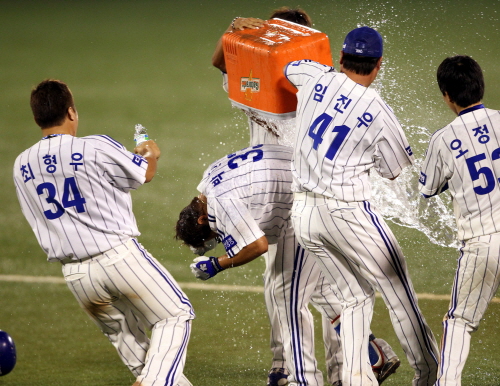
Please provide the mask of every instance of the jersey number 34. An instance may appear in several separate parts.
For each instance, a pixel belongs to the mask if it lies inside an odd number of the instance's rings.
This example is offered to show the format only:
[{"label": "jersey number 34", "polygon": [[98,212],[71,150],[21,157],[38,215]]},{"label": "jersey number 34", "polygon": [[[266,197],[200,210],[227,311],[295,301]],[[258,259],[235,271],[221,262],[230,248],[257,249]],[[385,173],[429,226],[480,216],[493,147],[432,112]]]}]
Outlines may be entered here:
[{"label": "jersey number 34", "polygon": [[43,212],[48,220],[53,220],[62,216],[65,212],[65,208],[75,207],[78,213],[85,212],[85,206],[86,200],[81,194],[79,190],[74,177],[67,177],[64,181],[63,193],[61,203],[55,199],[57,193],[56,188],[51,182],[44,182],[37,186],[37,191],[38,195],[46,194],[47,196],[45,199],[47,203],[55,205],[55,211],[50,210],[46,210]]}]

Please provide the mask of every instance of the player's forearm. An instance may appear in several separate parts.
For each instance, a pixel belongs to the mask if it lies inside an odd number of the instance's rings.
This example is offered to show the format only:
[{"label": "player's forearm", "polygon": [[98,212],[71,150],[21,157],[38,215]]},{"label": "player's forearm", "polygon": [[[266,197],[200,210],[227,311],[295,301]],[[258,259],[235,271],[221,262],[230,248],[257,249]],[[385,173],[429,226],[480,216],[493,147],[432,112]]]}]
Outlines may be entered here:
[{"label": "player's forearm", "polygon": [[152,139],[147,141],[143,142],[134,149],[134,152],[144,157],[148,162],[148,166],[146,172],[145,179],[145,183],[151,182],[156,173],[158,160],[161,154],[160,150],[156,143]]},{"label": "player's forearm", "polygon": [[145,157],[148,162],[148,167],[146,172],[146,176],[145,183],[147,183],[151,181],[155,175],[157,170],[157,162],[158,164],[157,158],[151,156],[149,157]]},{"label": "player's forearm", "polygon": [[268,244],[266,236],[262,236],[262,237],[250,244],[243,248],[234,256],[230,258],[226,255],[219,257],[218,261],[221,267],[224,269],[240,266],[246,264],[267,252],[268,248]]},{"label": "player's forearm", "polygon": [[221,37],[218,42],[215,50],[212,57],[212,65],[217,68],[223,72],[226,72],[226,67],[224,55],[222,47],[222,37]]},{"label": "player's forearm", "polygon": [[[223,49],[222,44],[223,37],[221,36],[217,43],[215,50],[212,56],[212,65],[220,70],[224,72],[226,72],[226,67]],[[232,26],[231,23],[224,33],[231,32],[232,30]]]}]

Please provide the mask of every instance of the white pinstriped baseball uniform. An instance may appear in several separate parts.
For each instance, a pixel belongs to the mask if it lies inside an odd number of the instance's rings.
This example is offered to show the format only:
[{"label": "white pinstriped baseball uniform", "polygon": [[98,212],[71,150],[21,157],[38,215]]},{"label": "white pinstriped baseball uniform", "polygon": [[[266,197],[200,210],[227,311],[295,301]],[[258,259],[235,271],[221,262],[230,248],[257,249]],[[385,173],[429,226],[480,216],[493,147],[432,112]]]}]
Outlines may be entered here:
[{"label": "white pinstriped baseball uniform", "polygon": [[[340,344],[340,338],[331,324],[331,320],[326,317],[322,311],[322,304],[326,303],[336,303],[337,301],[335,296],[329,287],[329,284],[325,284],[325,279],[322,273],[311,299],[313,304],[322,315],[322,328],[327,368],[327,380],[331,385],[339,379],[342,369],[342,356]],[[244,111],[248,117],[248,125],[250,137],[249,146],[264,144],[291,146],[293,142],[295,127],[295,118],[287,120],[286,123],[282,121],[280,127],[272,131],[256,122]],[[274,316],[274,307],[275,303],[272,299],[275,297],[272,292],[266,290],[265,292],[267,309],[271,324],[271,350],[273,353],[273,359],[272,368],[286,368],[284,355],[282,338],[280,335],[280,328],[281,322],[279,318]],[[264,278],[265,288],[270,289],[274,288],[276,270],[272,267],[280,263],[275,261],[275,257],[276,253],[274,245],[270,245],[268,251],[264,256],[266,263],[266,269],[264,273]],[[226,73],[222,72],[223,78],[223,88],[228,93],[228,78]],[[278,314],[284,312],[282,309]]]},{"label": "white pinstriped baseball uniform", "polygon": [[439,376],[436,385],[441,386],[461,385],[461,376],[470,348],[470,334],[476,331],[489,303],[499,287],[500,275],[500,160],[500,111],[488,109],[481,104],[461,111],[458,117],[448,125],[434,133],[430,141],[426,156],[421,166],[420,191],[425,197],[430,197],[449,189],[453,199],[458,231],[458,238],[463,241],[452,291],[449,312],[445,315],[443,324],[444,328],[441,349]]},{"label": "white pinstriped baseball uniform", "polygon": [[[340,311],[340,304],[332,292],[330,286],[325,284],[319,269],[312,259],[307,259],[307,254],[296,241],[289,219],[292,202],[290,163],[292,148],[276,145],[258,145],[241,150],[217,161],[207,168],[197,189],[207,197],[208,215],[211,228],[218,233],[229,257],[234,256],[244,247],[265,235],[270,245],[275,244],[276,256],[266,261],[268,273],[265,282],[266,303],[270,317],[275,319],[283,340],[286,362],[291,373],[289,380],[291,384],[308,385],[323,385],[322,373],[318,370],[314,352],[314,346],[312,316],[307,306],[317,286],[324,285],[322,292],[325,296],[315,298],[316,305],[325,316],[331,320],[335,319]],[[335,368],[336,381],[339,375]],[[342,359],[337,357],[330,362]]]},{"label": "white pinstriped baseball uniform", "polygon": [[[80,138],[69,135],[58,134],[46,137],[19,155],[14,164],[14,179],[21,208],[50,262],[59,261],[63,264],[63,273],[69,287],[82,307],[114,345],[121,359],[144,386],[169,385],[191,385],[182,373],[191,324],[194,314],[190,302],[166,269],[139,244],[135,237],[140,236],[132,210],[130,191],[144,184],[148,162],[142,157],[129,152],[119,143],[106,135],[96,135]],[[151,343],[146,333],[145,327],[152,330]]]},{"label": "white pinstriped baseball uniform", "polygon": [[284,74],[298,88],[297,133],[292,164],[294,199],[292,220],[299,242],[316,256],[316,260],[340,297],[344,308],[341,317],[344,360],[343,385],[377,385],[368,363],[366,341],[372,315],[375,289],[381,292],[389,309],[393,326],[410,363],[415,370],[414,386],[432,385],[436,379],[437,361],[437,344],[418,307],[415,293],[407,271],[405,259],[395,238],[379,213],[370,203],[369,169],[374,168],[382,177],[395,178],[413,159],[411,150],[401,127],[393,113],[374,90],[356,83],[342,73],[337,73],[330,67],[308,60],[290,62]]}]

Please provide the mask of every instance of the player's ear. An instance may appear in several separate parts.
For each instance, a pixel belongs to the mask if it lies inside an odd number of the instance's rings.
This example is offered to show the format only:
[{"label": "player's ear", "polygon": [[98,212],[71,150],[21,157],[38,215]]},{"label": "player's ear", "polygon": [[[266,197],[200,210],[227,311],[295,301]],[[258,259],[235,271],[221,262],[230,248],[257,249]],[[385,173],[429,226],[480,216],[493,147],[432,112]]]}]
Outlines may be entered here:
[{"label": "player's ear", "polygon": [[198,224],[203,225],[208,225],[208,215],[202,214],[204,215],[199,216],[197,222]]},{"label": "player's ear", "polygon": [[376,66],[378,70],[380,70],[383,58],[384,57],[380,57],[378,61],[377,60],[377,64]]},{"label": "player's ear", "polygon": [[78,116],[76,109],[72,107],[69,107],[68,110],[68,114],[67,112],[68,119],[72,121],[76,121]]},{"label": "player's ear", "polygon": [[343,64],[343,60],[344,52],[342,51],[340,51],[339,65],[342,65]]}]

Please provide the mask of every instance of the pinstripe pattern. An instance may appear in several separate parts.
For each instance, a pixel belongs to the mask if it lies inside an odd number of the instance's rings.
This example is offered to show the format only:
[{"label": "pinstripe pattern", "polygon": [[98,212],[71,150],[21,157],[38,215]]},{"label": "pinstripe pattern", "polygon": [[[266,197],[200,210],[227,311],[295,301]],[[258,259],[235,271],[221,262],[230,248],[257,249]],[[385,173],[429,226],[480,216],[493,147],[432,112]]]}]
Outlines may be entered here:
[{"label": "pinstripe pattern", "polygon": [[459,112],[459,116],[448,125],[434,133],[430,140],[429,147],[421,167],[420,192],[427,198],[449,189],[452,196],[455,209],[459,239],[463,242],[454,279],[449,309],[444,317],[440,359],[438,386],[461,386],[461,376],[470,348],[471,333],[476,331],[488,305],[498,288],[500,279],[500,188],[498,184],[500,173],[500,166],[498,162],[500,155],[500,112],[486,108],[480,104]]},{"label": "pinstripe pattern", "polygon": [[[144,183],[147,164],[146,160],[127,151],[117,142],[106,136],[93,136],[76,138],[66,134],[52,138],[42,140],[18,156],[14,165],[14,179],[17,193],[23,212],[34,232],[43,250],[47,253],[49,262],[68,258],[79,259],[101,253],[125,242],[131,237],[140,236],[133,212],[129,191],[137,188]],[[52,185],[55,190],[55,199],[60,203],[64,203],[64,191],[70,191],[69,199],[73,199],[75,187],[86,202],[83,206],[84,211],[79,211],[77,206],[70,206],[59,210],[64,210],[64,214],[54,219],[48,219],[44,212],[55,213],[59,209],[55,204],[47,202],[48,193],[46,189],[39,195],[36,189],[43,183]],[[55,170],[52,174],[44,158],[47,154],[54,158],[57,163],[52,163]],[[75,186],[68,188],[68,178],[74,178]],[[29,166],[32,173],[22,173]]]},{"label": "pinstripe pattern", "polygon": [[[323,385],[323,376],[318,368],[314,353],[313,318],[307,306],[316,291],[315,306],[321,309],[322,314],[333,320],[340,314],[340,305],[329,285],[324,283],[323,276],[313,259],[308,258],[307,253],[298,245],[289,221],[292,202],[290,162],[292,149],[276,145],[263,145],[242,150],[215,162],[208,167],[198,188],[207,198],[209,223],[212,229],[216,231],[223,240],[231,239],[235,242],[225,244],[228,256],[233,256],[248,244],[265,235],[270,243],[264,280],[266,305],[272,325],[271,347],[274,355],[273,367],[284,367],[284,361],[290,372],[289,380],[292,385]],[[332,334],[329,348],[333,352],[338,351],[339,337]],[[331,370],[333,381],[338,380],[338,368]],[[229,167],[231,160],[236,160],[238,167],[233,169]],[[263,152],[262,157],[256,152],[248,153],[259,149]],[[285,352],[279,349],[282,344]]]},{"label": "pinstripe pattern", "polygon": [[491,300],[498,289],[500,281],[500,234],[496,233],[471,239],[463,243],[454,280],[449,310],[443,320],[443,335],[441,343],[441,350],[438,386],[456,386],[461,385],[461,375],[470,350],[471,334],[477,330]]},{"label": "pinstripe pattern", "polygon": [[[190,321],[194,316],[193,309],[186,296],[172,277],[134,238],[127,243],[81,263],[72,263],[63,265],[63,273],[70,289],[81,306],[89,315],[113,344],[122,360],[145,386],[176,385],[181,377],[185,359],[185,353],[190,333]],[[152,330],[151,343],[146,333],[146,328]]]},{"label": "pinstripe pattern", "polygon": [[[100,135],[78,138],[68,135],[56,135],[42,140],[21,154],[16,160],[14,167],[14,180],[21,207],[49,261],[61,261],[66,282],[80,305],[113,344],[123,362],[144,386],[190,386],[189,382],[182,374],[190,331],[190,320],[195,317],[191,304],[167,270],[140,245],[135,238],[139,233],[132,210],[130,191],[141,186],[145,180],[147,162],[143,157],[130,153],[118,142],[108,136]],[[146,328],[152,330],[151,342],[146,332]]]},{"label": "pinstripe pattern", "polygon": [[299,243],[315,255],[320,267],[332,284],[334,290],[340,297],[344,309],[341,317],[343,342],[353,342],[343,346],[344,354],[344,364],[343,385],[378,385],[368,365],[367,345],[374,298],[374,289],[380,291],[390,311],[391,319],[396,333],[411,365],[415,370],[416,378],[413,385],[432,385],[436,379],[437,359],[437,346],[433,335],[426,323],[418,307],[415,294],[408,275],[404,257],[392,233],[376,210],[366,202],[342,202],[311,193],[296,193],[292,213],[292,219]]},{"label": "pinstripe pattern", "polygon": [[333,68],[308,60],[291,62],[286,68],[285,73],[287,77],[298,89],[297,128],[292,167],[294,182],[291,190],[298,192],[311,192],[346,201],[361,201],[370,199],[371,191],[368,171],[373,167],[382,177],[391,178],[398,176],[404,167],[413,163],[410,147],[401,126],[391,110],[374,90],[355,83],[344,74],[334,72]]},{"label": "pinstripe pattern", "polygon": [[[500,146],[500,112],[483,107],[460,115],[447,126],[433,134],[429,144],[429,148],[421,167],[421,173],[427,177],[421,177],[420,191],[426,196],[432,196],[443,191],[444,185],[448,187],[452,196],[457,211],[458,240],[466,240],[483,235],[500,232],[500,212],[498,208],[500,204],[500,187],[497,182],[500,175],[500,162],[495,159],[495,152]],[[478,169],[487,167],[491,172],[489,179],[482,169],[477,179],[473,179],[471,169]],[[484,194],[475,192],[482,187],[491,187],[491,192]],[[478,156],[485,158],[472,163],[466,161]],[[488,133],[484,128],[486,124]]]}]

